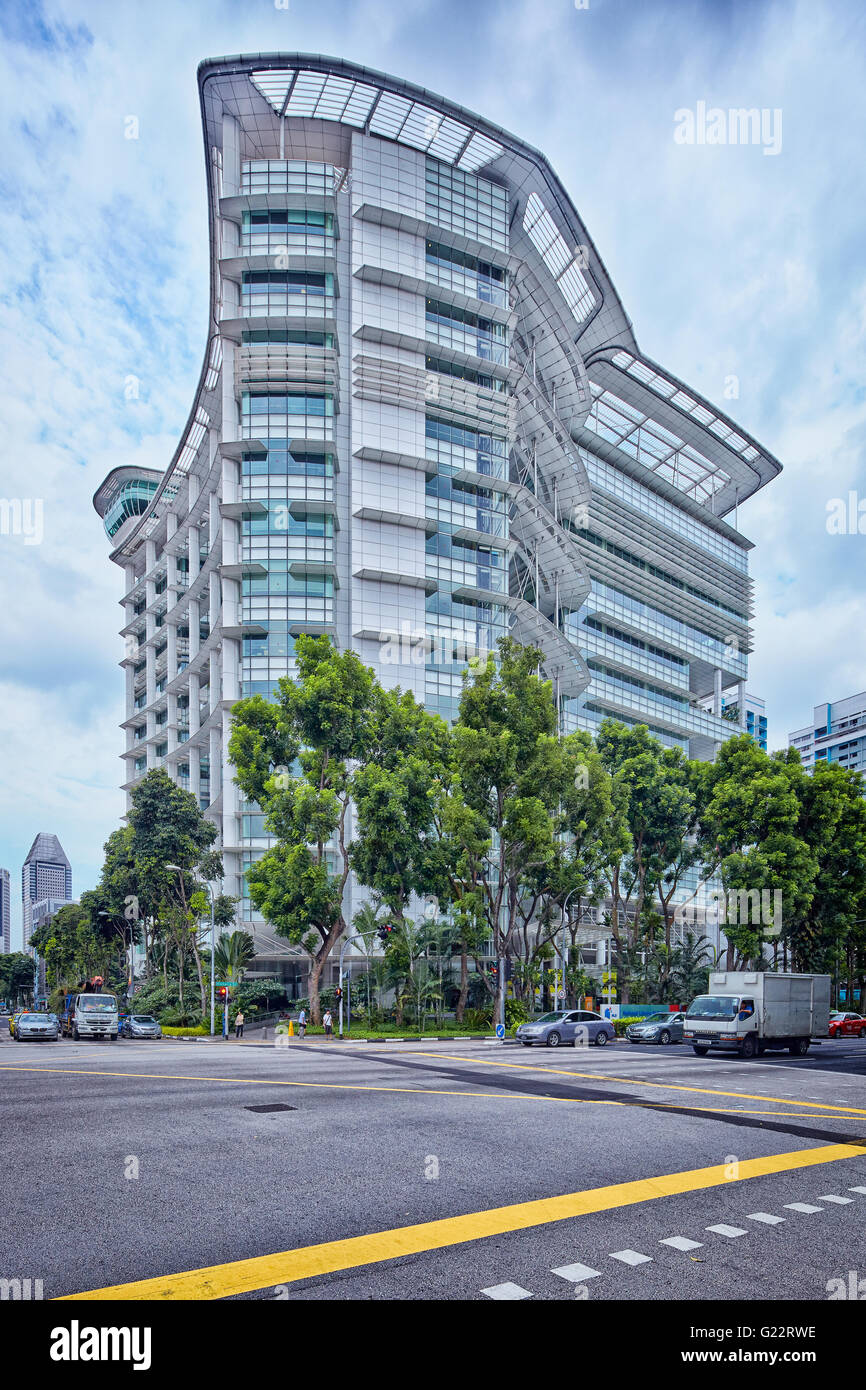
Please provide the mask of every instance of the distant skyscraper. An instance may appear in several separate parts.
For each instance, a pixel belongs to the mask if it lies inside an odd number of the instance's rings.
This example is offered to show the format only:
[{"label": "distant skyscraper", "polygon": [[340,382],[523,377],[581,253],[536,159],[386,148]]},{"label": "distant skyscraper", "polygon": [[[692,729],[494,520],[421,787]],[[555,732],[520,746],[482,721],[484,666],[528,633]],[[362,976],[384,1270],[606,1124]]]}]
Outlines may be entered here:
[{"label": "distant skyscraper", "polygon": [[36,837],[24,862],[22,870],[22,922],[23,944],[27,947],[33,927],[32,904],[47,899],[53,899],[60,903],[72,900],[72,873],[70,863],[57,837],[52,834],[40,833]]},{"label": "distant skyscraper", "polygon": [[9,953],[11,949],[11,920],[10,879],[9,870],[0,867],[0,952]]}]

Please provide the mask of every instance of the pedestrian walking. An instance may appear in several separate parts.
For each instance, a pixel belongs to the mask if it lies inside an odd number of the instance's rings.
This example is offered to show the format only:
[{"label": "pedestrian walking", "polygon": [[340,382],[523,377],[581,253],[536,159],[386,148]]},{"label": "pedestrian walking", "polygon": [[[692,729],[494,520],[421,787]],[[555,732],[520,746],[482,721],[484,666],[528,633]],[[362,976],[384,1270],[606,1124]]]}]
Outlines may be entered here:
[{"label": "pedestrian walking", "polygon": [[244,1017],[243,1012],[239,1010],[236,1016],[235,1023],[235,1035],[238,1039],[243,1037],[244,1031]]},{"label": "pedestrian walking", "polygon": [[329,1009],[325,1013],[323,1019],[324,1032],[326,1037],[333,1037],[333,1024],[332,1015]]},{"label": "pedestrian walking", "polygon": [[298,1018],[298,1032],[300,1037],[304,1038],[307,1022],[307,1016],[305,1008],[301,1008]]}]

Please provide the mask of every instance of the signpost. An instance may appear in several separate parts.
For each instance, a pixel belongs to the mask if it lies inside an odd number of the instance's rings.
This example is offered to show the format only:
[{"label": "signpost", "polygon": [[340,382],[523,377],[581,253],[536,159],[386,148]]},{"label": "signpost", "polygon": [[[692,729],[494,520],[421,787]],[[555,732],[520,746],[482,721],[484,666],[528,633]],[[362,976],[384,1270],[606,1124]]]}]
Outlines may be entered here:
[{"label": "signpost", "polygon": [[496,1025],[496,1036],[500,1041],[504,1041],[505,1035],[505,1028],[504,1024],[500,1023]]}]

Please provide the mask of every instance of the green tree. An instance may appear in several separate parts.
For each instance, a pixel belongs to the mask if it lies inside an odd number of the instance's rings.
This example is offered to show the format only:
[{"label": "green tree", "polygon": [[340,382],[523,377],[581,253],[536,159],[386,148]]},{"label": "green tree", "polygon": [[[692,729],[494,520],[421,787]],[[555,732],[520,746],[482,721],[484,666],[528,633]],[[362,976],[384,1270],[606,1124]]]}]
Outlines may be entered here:
[{"label": "green tree", "polygon": [[281,678],[273,702],[256,695],[235,705],[228,753],[237,770],[236,781],[248,798],[261,806],[268,831],[277,841],[247,872],[252,900],[278,934],[311,951],[309,984],[312,1020],[320,1022],[320,976],[334,946],[346,929],[342,903],[350,870],[348,817],[354,767],[365,758],[374,730],[376,708],[374,675],[351,650],[338,653],[328,638],[301,635],[296,642],[297,678]]},{"label": "green tree", "polygon": [[[463,915],[477,927],[483,921],[499,960],[513,956],[522,900],[556,862],[559,806],[568,784],[569,762],[557,733],[551,683],[540,678],[541,652],[505,638],[500,639],[498,662],[491,654],[484,665],[465,675],[458,720],[452,731],[451,775],[441,816],[442,828],[449,840],[450,893],[465,904]],[[498,971],[495,1017],[502,1017],[505,994],[504,971]]]},{"label": "green tree", "polygon": [[[615,811],[605,855],[604,874],[611,900],[610,923],[619,962],[629,960],[621,986],[622,1001],[630,1002],[630,979],[634,977],[635,954],[644,935],[652,942],[653,922],[645,913],[653,897],[672,874],[676,878],[664,907],[672,919],[672,895],[687,864],[683,843],[695,821],[695,803],[685,759],[680,750],[666,749],[650,735],[645,724],[629,728],[613,720],[602,722],[596,746],[612,779],[611,800]],[[665,938],[670,941],[669,921]]]},{"label": "green tree", "polygon": [[[134,865],[134,880],[147,904],[159,904],[160,918],[174,944],[177,955],[179,988],[182,1001],[185,959],[190,950],[194,958],[199,990],[201,1015],[206,1013],[206,995],[200,941],[201,924],[192,905],[193,895],[201,890],[203,874],[208,880],[222,878],[221,859],[212,849],[217,836],[216,826],[205,818],[194,795],[178,787],[163,769],[152,769],[133,791],[129,820],[131,832],[130,851]],[[163,959],[165,972],[168,954],[167,949]]]},{"label": "green tree", "polygon": [[34,984],[34,960],[29,954],[21,952],[12,952],[0,956],[0,994],[11,1004],[17,1003],[24,999],[32,999]]}]

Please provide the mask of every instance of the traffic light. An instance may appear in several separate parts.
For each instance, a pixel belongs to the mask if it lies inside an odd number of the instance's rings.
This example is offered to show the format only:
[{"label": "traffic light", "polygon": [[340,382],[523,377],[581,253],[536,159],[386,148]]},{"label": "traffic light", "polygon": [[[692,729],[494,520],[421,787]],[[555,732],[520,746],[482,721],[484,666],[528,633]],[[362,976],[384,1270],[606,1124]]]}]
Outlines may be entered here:
[{"label": "traffic light", "polygon": [[380,942],[386,946],[394,929],[392,924],[388,923],[383,923],[378,927],[377,932]]},{"label": "traffic light", "polygon": [[223,986],[217,989],[217,996],[219,1000],[224,1002],[227,998],[228,993],[227,988]]},{"label": "traffic light", "polygon": [[342,988],[338,987],[335,991],[335,998],[338,1003],[341,1001],[343,994]]}]

